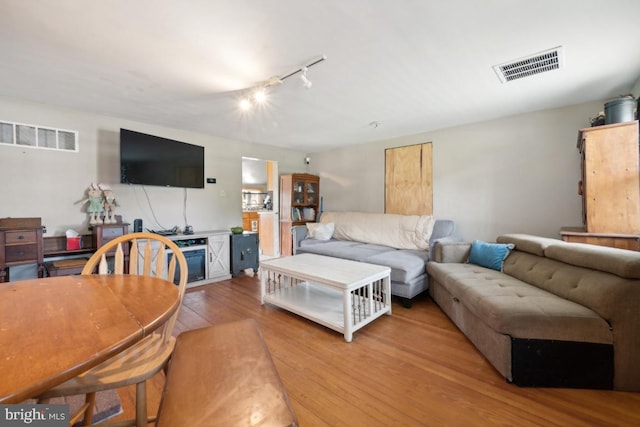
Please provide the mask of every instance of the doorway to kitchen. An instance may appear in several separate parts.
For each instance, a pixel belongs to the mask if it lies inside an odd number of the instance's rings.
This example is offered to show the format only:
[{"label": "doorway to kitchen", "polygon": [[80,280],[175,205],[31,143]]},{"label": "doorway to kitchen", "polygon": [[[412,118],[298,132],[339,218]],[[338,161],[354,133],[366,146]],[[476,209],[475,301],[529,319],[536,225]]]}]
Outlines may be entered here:
[{"label": "doorway to kitchen", "polygon": [[242,157],[242,198],[243,228],[245,232],[258,232],[260,261],[280,257],[279,226],[279,216],[278,212],[279,202],[279,190],[278,165],[275,161],[246,157]]}]

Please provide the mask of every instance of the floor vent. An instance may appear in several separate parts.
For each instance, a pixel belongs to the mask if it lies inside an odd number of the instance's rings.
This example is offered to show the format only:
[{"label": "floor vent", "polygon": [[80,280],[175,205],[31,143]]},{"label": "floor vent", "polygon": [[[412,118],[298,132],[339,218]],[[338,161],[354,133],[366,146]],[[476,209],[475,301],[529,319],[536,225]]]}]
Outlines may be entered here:
[{"label": "floor vent", "polygon": [[555,48],[513,61],[495,66],[493,67],[499,79],[503,83],[558,69],[562,67],[563,63],[562,46]]}]

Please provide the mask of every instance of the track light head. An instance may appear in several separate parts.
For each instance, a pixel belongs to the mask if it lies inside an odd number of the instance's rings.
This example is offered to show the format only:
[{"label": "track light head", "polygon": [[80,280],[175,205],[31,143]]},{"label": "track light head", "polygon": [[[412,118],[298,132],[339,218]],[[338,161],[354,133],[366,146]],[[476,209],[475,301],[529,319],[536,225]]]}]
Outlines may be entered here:
[{"label": "track light head", "polygon": [[266,84],[266,87],[277,86],[282,84],[283,82],[281,78],[277,76],[272,76],[268,81]]},{"label": "track light head", "polygon": [[303,85],[306,89],[308,89],[312,87],[312,83],[307,77],[307,72],[308,68],[307,67],[303,67],[301,70],[302,73],[300,77],[302,81]]}]

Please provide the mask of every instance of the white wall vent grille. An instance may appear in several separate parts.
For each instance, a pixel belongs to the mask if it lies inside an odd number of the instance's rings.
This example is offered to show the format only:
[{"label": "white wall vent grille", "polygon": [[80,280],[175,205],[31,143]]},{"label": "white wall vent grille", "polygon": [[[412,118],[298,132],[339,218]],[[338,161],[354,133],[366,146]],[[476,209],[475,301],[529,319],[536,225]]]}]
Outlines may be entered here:
[{"label": "white wall vent grille", "polygon": [[78,132],[76,131],[58,129],[33,125],[0,121],[0,144],[13,145],[13,146],[39,148],[48,149],[78,152]]},{"label": "white wall vent grille", "polygon": [[564,62],[561,46],[533,55],[503,64],[497,65],[493,67],[499,79],[503,83],[558,69],[562,67]]}]

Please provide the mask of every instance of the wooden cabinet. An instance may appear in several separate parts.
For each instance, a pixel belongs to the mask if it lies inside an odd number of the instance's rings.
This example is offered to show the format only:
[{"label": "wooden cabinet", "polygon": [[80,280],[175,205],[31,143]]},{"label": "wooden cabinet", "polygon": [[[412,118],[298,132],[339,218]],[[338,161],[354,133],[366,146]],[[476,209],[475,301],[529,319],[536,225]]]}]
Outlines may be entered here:
[{"label": "wooden cabinet", "polygon": [[560,234],[565,241],[591,244],[635,250],[639,249],[640,227],[640,161],[638,121],[634,121],[582,129],[578,133],[578,147],[581,157],[581,180],[578,185],[578,192],[582,197],[582,228],[563,227]]},{"label": "wooden cabinet", "polygon": [[37,264],[37,271],[38,277],[43,277],[44,273],[43,244],[43,227],[34,227],[0,228],[0,282],[10,281],[10,276],[9,267],[14,265],[33,264]]},{"label": "wooden cabinet", "polygon": [[[116,238],[124,235],[128,233],[128,223],[119,223],[117,224],[97,224],[92,226],[92,233],[96,248],[99,248],[108,242]],[[125,271],[128,275],[129,259],[129,245],[122,245],[125,260],[124,265]],[[105,254],[109,257],[115,255],[115,248]],[[113,262],[109,261],[110,269]]]},{"label": "wooden cabinet", "polygon": [[591,233],[640,234],[640,193],[639,146],[638,121],[582,129],[579,133],[578,147],[581,154],[582,180],[579,189],[583,198],[583,220],[586,232]]},{"label": "wooden cabinet", "polygon": [[[93,225],[92,228],[93,236],[96,247],[96,249],[102,246],[115,238],[119,237],[128,233],[128,223],[123,223],[119,224],[103,224]],[[111,252],[108,254],[112,254],[115,250]]]},{"label": "wooden cabinet", "polygon": [[320,189],[318,176],[309,174],[291,174],[280,176],[280,234],[281,256],[292,255],[292,240],[291,227],[298,225],[302,225],[308,222],[314,222],[319,209]]},{"label": "wooden cabinet", "polygon": [[259,232],[259,215],[257,211],[246,211],[242,213],[243,223],[243,230],[249,232]]}]

